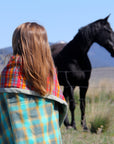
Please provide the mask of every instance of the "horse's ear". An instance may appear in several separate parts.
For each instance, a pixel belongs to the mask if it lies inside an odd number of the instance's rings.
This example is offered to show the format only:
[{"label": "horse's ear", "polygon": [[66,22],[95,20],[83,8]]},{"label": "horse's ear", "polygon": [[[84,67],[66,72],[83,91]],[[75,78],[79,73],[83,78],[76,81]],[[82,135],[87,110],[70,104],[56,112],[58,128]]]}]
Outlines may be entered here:
[{"label": "horse's ear", "polygon": [[107,21],[109,17],[111,14],[110,14],[105,18],[103,19],[106,21]]}]

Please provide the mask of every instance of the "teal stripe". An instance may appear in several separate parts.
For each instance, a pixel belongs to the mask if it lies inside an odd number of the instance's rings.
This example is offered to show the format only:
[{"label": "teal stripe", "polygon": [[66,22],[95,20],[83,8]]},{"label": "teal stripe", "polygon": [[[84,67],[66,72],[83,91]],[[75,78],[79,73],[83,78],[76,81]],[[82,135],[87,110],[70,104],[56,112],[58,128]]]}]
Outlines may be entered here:
[{"label": "teal stripe", "polygon": [[31,126],[31,122],[27,120],[25,120],[23,125],[27,128]]},{"label": "teal stripe", "polygon": [[1,114],[1,119],[5,130],[9,128],[8,127],[6,120],[6,116],[2,113]]},{"label": "teal stripe", "polygon": [[14,130],[15,128],[18,129],[23,128],[23,127],[22,123],[18,122],[19,123],[15,123],[13,126],[15,125]]},{"label": "teal stripe", "polygon": [[38,143],[42,143],[44,141],[43,137],[40,137],[36,139],[37,144]]},{"label": "teal stripe", "polygon": [[32,139],[29,139],[28,142],[30,144],[34,144],[36,140]]},{"label": "teal stripe", "polygon": [[[0,104],[0,116],[1,114],[0,121],[0,129],[1,133],[0,144],[4,143],[8,143],[7,142],[11,144],[13,144],[12,132],[11,129],[10,125],[9,116],[8,114],[6,105],[3,105]],[[0,102],[4,102],[4,104],[5,104],[5,101],[4,101],[6,97],[6,93],[2,94],[4,95],[0,95]],[[3,108],[4,107],[6,108]]]},{"label": "teal stripe", "polygon": [[44,135],[44,139],[46,142],[46,144],[48,144],[50,139],[48,134],[46,132]]},{"label": "teal stripe", "polygon": [[36,103],[34,102],[30,102],[29,104],[28,102],[28,107],[31,108],[32,108],[36,107]]},{"label": "teal stripe", "polygon": [[14,105],[10,106],[9,110],[10,108],[10,111],[15,112],[13,111],[18,111],[19,109],[19,107],[17,106],[12,106]]},{"label": "teal stripe", "polygon": [[21,141],[15,143],[17,144],[26,144],[28,142],[25,140]]},{"label": "teal stripe", "polygon": [[38,120],[32,120],[32,124],[34,125],[38,125],[42,122],[41,121],[37,119]]}]

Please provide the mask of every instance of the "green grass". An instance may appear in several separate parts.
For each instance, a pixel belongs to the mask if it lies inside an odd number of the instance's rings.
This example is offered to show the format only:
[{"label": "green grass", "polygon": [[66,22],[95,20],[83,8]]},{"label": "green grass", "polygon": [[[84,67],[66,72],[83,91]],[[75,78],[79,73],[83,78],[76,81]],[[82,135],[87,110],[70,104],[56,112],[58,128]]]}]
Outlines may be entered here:
[{"label": "green grass", "polygon": [[90,131],[93,133],[101,133],[106,131],[109,127],[110,121],[110,117],[107,116],[109,115],[102,117],[104,116],[98,115],[95,117],[94,118],[92,121],[90,121],[91,128],[90,126]]},{"label": "green grass", "polygon": [[[89,94],[88,93],[86,100],[86,119],[89,130],[88,132],[84,132],[80,124],[80,112],[79,103],[80,105],[78,93],[75,93],[76,103],[75,118],[77,129],[77,131],[73,129],[69,129],[67,130],[64,125],[62,125],[61,130],[62,134],[63,144],[113,144],[114,142],[114,122],[113,124],[114,118],[114,93],[112,92],[107,92],[101,91],[94,97],[93,95],[91,98]],[[95,131],[95,133],[91,131],[91,127],[94,127],[92,126],[96,126]],[[68,112],[69,118],[70,120],[70,112]]]}]

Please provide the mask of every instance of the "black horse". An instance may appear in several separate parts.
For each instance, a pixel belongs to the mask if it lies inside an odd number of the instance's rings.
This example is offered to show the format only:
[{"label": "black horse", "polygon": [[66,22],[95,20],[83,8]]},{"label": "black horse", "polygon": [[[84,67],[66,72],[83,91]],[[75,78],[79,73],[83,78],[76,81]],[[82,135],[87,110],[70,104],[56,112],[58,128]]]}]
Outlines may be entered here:
[{"label": "black horse", "polygon": [[91,73],[91,64],[87,54],[90,47],[94,42],[96,42],[105,48],[109,52],[110,52],[112,57],[114,57],[114,33],[111,28],[110,25],[107,20],[109,16],[106,17],[106,18],[98,20],[86,26],[81,28],[75,36],[69,43],[65,44],[55,44],[51,45],[51,49],[55,65],[57,67],[59,83],[64,86],[64,95],[67,101],[69,101],[69,106],[71,113],[71,119],[72,117],[71,124],[70,124],[67,116],[64,122],[65,126],[67,127],[72,126],[75,130],[76,128],[74,113],[75,107],[74,92],[73,92],[75,87],[79,85],[80,93],[80,99],[81,119],[81,124],[84,130],[87,130],[85,114],[85,105],[86,107],[85,99],[87,90],[89,85],[89,81]]}]

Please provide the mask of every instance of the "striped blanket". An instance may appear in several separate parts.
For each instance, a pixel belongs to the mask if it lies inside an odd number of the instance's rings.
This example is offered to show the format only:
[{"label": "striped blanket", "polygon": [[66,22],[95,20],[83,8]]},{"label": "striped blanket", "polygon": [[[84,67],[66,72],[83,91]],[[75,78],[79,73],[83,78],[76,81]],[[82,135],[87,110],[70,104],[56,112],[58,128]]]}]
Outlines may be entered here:
[{"label": "striped blanket", "polygon": [[[3,70],[0,77],[0,144],[38,144],[36,143],[43,144],[61,144],[62,142],[61,136],[60,127],[65,117],[67,110],[67,104],[65,100],[59,85],[57,78],[56,72],[55,71],[54,82],[54,87],[51,94],[42,97],[37,93],[34,90],[27,82],[27,81],[22,73],[21,68],[20,57],[18,56],[12,56],[6,67]],[[49,81],[47,81],[48,85],[49,87]],[[47,90],[48,92],[48,87]]]}]

